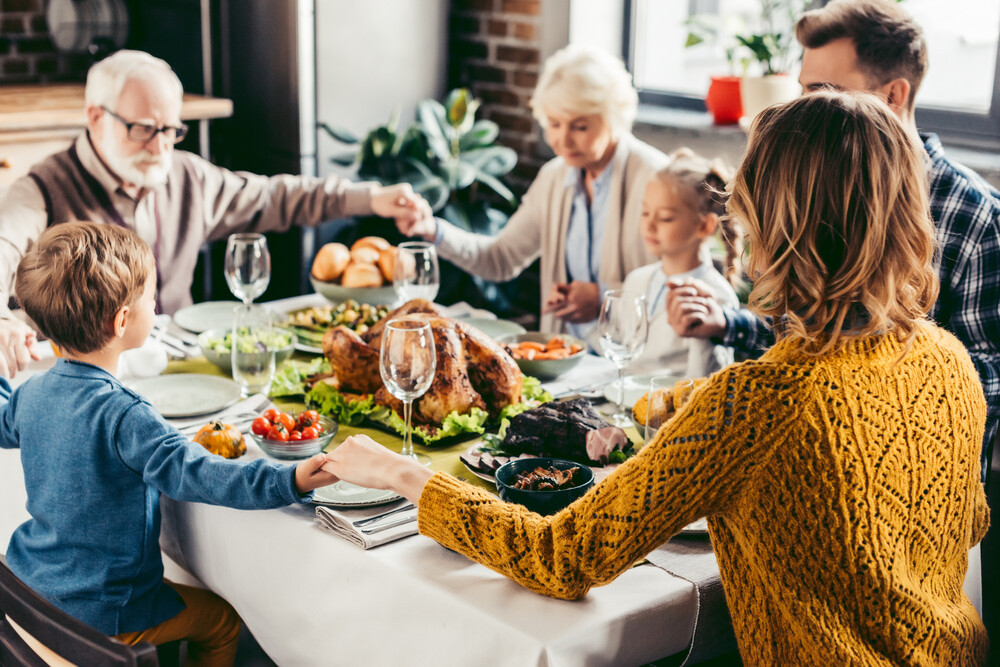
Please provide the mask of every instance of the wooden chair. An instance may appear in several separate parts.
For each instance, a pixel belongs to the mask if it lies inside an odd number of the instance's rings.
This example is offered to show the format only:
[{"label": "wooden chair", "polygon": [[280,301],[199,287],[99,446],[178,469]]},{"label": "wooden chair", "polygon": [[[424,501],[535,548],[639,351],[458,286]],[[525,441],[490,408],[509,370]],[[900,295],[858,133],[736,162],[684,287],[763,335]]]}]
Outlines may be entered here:
[{"label": "wooden chair", "polygon": [[61,611],[33,591],[8,568],[4,558],[0,554],[0,666],[45,667],[49,665],[94,665],[124,667],[159,666],[156,647],[147,643],[128,646],[96,630]]},{"label": "wooden chair", "polygon": [[987,468],[985,482],[985,488],[991,515],[991,526],[980,547],[983,620],[991,640],[990,665],[1000,667],[1000,428],[985,457]]}]

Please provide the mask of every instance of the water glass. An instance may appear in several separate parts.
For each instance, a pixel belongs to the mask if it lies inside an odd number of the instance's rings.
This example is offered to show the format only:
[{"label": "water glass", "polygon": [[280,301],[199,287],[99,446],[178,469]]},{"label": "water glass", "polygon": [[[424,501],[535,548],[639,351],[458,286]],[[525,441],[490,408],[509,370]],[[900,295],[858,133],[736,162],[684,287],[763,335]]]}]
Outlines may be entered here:
[{"label": "water glass", "polygon": [[266,239],[262,234],[254,233],[231,234],[227,242],[224,270],[226,281],[232,294],[249,306],[253,300],[263,294],[269,283],[271,272],[271,261]]},{"label": "water glass", "polygon": [[656,375],[651,378],[648,396],[646,420],[644,431],[644,441],[648,443],[652,441],[660,427],[669,420],[680,406],[686,399],[693,387],[693,379],[671,375]]},{"label": "water glass", "polygon": [[429,323],[413,319],[395,319],[388,322],[382,335],[380,353],[380,374],[387,390],[403,403],[403,418],[405,423],[404,444],[401,453],[417,460],[427,466],[431,463],[429,456],[414,453],[412,442],[412,402],[427,392],[433,382],[436,370],[436,352],[432,332]]},{"label": "water glass", "polygon": [[264,343],[275,333],[272,323],[272,314],[266,309],[249,305],[235,307],[231,340],[232,370],[233,378],[240,387],[242,396],[247,397],[256,393],[268,394],[275,375],[275,350]]},{"label": "water glass", "polygon": [[440,284],[439,265],[435,245],[425,242],[404,242],[399,245],[394,271],[394,286],[399,302],[404,303],[414,299],[434,300],[438,293]]},{"label": "water glass", "polygon": [[648,329],[647,311],[645,295],[617,290],[605,291],[602,301],[598,325],[600,337],[599,342],[603,356],[613,362],[618,369],[617,398],[616,402],[617,408],[613,418],[615,425],[625,427],[631,425],[631,419],[626,413],[624,403],[624,368],[633,360],[640,356],[645,347]]}]

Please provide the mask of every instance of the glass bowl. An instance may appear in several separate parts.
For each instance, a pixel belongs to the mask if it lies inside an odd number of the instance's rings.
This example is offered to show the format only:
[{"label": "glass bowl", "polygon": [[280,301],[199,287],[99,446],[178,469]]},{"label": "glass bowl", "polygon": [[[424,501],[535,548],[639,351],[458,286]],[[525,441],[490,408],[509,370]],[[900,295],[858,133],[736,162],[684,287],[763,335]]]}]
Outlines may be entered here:
[{"label": "glass bowl", "polygon": [[325,431],[318,437],[313,439],[289,442],[270,440],[251,431],[247,434],[264,452],[273,458],[289,460],[294,459],[304,459],[324,451],[338,431],[339,425],[338,423],[320,414],[319,421]]}]

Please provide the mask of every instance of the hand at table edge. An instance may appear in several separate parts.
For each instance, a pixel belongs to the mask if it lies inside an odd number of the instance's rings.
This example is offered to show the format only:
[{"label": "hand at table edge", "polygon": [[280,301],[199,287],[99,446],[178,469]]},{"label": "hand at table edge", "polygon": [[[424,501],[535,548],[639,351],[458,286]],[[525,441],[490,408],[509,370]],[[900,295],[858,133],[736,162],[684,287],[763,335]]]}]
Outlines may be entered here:
[{"label": "hand at table edge", "polygon": [[434,473],[415,459],[403,456],[384,447],[366,435],[358,434],[347,438],[343,443],[327,454],[323,469],[338,479],[368,488],[391,490],[405,497],[417,507],[424,487]]}]

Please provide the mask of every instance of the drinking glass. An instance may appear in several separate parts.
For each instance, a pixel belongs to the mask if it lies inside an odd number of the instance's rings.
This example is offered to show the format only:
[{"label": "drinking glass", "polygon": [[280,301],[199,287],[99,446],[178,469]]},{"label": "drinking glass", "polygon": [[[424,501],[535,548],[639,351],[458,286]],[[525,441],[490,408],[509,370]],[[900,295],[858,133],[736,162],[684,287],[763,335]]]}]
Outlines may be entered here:
[{"label": "drinking glass", "polygon": [[240,387],[243,398],[257,393],[268,394],[275,374],[275,350],[265,344],[264,340],[273,340],[271,335],[275,333],[272,323],[272,312],[258,306],[244,305],[235,307],[231,342],[232,376]]},{"label": "drinking glass", "polygon": [[678,408],[686,401],[694,384],[692,379],[673,375],[656,375],[651,378],[648,398],[646,420],[644,430],[644,440],[647,444],[652,441],[660,427],[671,418]]},{"label": "drinking glass", "polygon": [[227,242],[224,271],[226,280],[232,294],[248,306],[267,289],[271,272],[271,263],[266,238],[260,233],[240,233],[231,235]]},{"label": "drinking glass", "polygon": [[387,323],[382,336],[380,355],[380,373],[387,390],[403,403],[405,428],[402,454],[413,458],[426,465],[430,465],[430,456],[414,453],[412,441],[412,401],[426,393],[434,379],[436,367],[436,355],[433,335],[429,324],[420,320],[408,319],[394,319]]},{"label": "drinking glass", "polygon": [[641,354],[645,346],[648,327],[645,295],[617,290],[609,290],[604,293],[599,318],[599,342],[603,356],[613,362],[618,370],[618,388],[616,404],[617,408],[613,418],[615,425],[623,427],[631,425],[631,418],[625,413],[624,398],[624,370],[627,365]]},{"label": "drinking glass", "polygon": [[399,245],[394,271],[394,287],[400,302],[404,303],[417,298],[433,301],[439,291],[440,277],[437,253],[433,244],[425,242],[404,242]]}]

